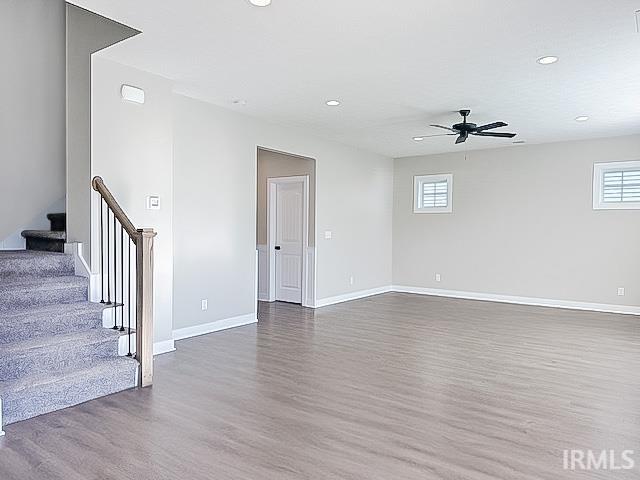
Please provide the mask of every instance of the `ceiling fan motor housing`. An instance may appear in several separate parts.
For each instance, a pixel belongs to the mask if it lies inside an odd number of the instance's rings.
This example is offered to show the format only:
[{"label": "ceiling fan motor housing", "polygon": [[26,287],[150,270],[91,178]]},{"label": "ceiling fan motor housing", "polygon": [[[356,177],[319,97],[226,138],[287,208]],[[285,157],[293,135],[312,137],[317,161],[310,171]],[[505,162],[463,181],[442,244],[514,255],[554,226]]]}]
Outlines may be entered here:
[{"label": "ceiling fan motor housing", "polygon": [[459,124],[455,124],[452,128],[461,132],[470,132],[474,130],[477,126],[477,124],[473,123],[460,123]]},{"label": "ceiling fan motor housing", "polygon": [[477,126],[477,124],[467,122],[467,117],[471,114],[471,110],[467,109],[459,110],[459,114],[463,116],[463,123],[459,123],[452,126],[452,128],[460,132],[470,132],[474,130]]}]

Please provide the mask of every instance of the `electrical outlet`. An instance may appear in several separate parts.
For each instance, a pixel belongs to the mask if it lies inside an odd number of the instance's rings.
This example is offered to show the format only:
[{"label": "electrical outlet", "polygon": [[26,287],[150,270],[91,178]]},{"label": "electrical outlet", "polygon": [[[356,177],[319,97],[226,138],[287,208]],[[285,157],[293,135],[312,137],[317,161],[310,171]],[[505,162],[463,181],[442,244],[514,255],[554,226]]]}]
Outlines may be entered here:
[{"label": "electrical outlet", "polygon": [[625,294],[625,288],[623,287],[619,287],[617,291],[617,295],[620,296],[624,296]]},{"label": "electrical outlet", "polygon": [[435,276],[435,281],[437,282],[441,282],[441,275],[438,273],[436,273]]},{"label": "electrical outlet", "polygon": [[203,299],[201,302],[201,307],[202,311],[206,311],[208,308],[208,301],[207,299]]},{"label": "electrical outlet", "polygon": [[350,276],[349,281],[350,285],[354,285],[354,277],[352,276]]}]

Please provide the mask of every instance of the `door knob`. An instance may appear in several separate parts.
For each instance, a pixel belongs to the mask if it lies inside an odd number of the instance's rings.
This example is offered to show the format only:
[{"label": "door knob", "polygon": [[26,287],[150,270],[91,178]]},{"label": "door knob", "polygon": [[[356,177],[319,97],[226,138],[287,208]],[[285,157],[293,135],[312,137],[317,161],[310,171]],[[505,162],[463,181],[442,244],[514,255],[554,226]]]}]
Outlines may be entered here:
[{"label": "door knob", "polygon": [[279,246],[275,246],[275,250],[281,250],[281,247]]}]

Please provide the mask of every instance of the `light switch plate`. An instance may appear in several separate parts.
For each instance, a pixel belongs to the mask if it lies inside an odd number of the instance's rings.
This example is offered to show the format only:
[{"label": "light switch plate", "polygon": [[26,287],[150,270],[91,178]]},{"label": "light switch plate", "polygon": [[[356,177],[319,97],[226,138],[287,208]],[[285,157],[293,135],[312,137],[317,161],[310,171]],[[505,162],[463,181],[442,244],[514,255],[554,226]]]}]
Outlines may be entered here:
[{"label": "light switch plate", "polygon": [[332,239],[332,231],[327,230],[324,235],[325,239],[329,240]]},{"label": "light switch plate", "polygon": [[160,202],[160,197],[158,196],[147,196],[147,209],[152,210],[160,210],[161,207]]}]

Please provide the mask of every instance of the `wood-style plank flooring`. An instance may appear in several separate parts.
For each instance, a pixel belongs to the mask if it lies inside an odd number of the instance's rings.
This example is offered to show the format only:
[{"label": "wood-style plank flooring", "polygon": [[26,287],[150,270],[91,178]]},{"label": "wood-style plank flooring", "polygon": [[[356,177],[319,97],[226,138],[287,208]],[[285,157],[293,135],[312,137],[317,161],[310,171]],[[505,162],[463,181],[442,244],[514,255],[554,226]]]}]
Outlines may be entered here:
[{"label": "wood-style plank flooring", "polygon": [[[128,391],[7,427],[7,436],[0,440],[0,480],[180,479],[253,480],[284,479],[476,479],[640,479],[640,317],[625,316],[399,294],[387,294],[312,311],[288,304],[261,304],[258,324],[177,342],[177,352],[156,358],[155,383],[151,389]],[[563,471],[563,449],[635,450],[636,467],[633,471]]]}]

